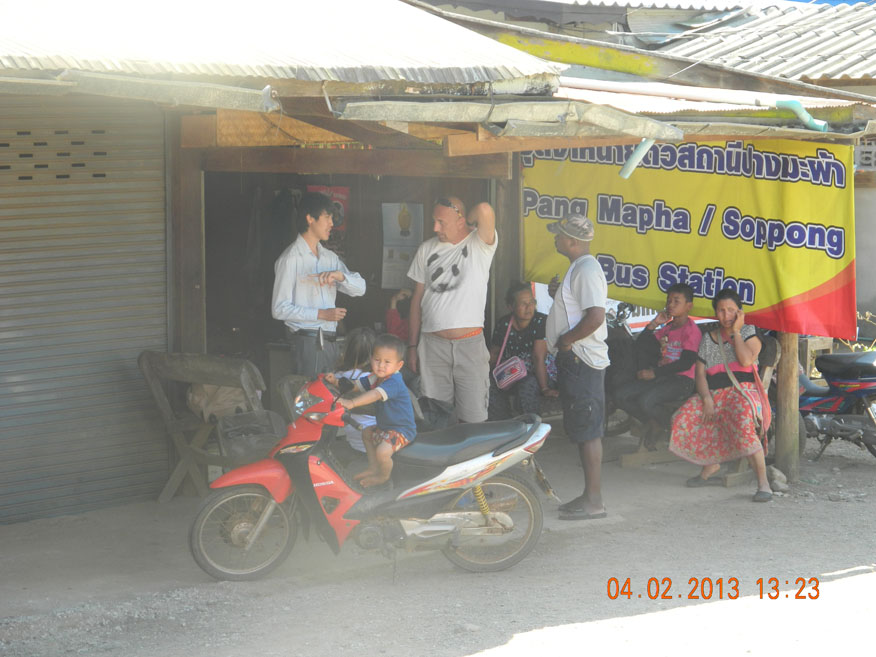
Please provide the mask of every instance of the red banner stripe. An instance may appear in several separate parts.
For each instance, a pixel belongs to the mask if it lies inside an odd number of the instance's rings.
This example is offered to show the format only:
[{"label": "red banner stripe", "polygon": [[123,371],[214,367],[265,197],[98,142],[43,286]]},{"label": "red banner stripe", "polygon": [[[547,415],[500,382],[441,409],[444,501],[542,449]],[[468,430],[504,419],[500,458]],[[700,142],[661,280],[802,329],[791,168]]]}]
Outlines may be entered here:
[{"label": "red banner stripe", "polygon": [[746,313],[746,320],[762,328],[771,329],[787,332],[802,333],[846,339],[855,339],[857,335],[857,324],[855,314],[850,312],[838,313],[838,309],[856,308],[855,262],[853,261],[834,278],[817,287],[766,308]]}]

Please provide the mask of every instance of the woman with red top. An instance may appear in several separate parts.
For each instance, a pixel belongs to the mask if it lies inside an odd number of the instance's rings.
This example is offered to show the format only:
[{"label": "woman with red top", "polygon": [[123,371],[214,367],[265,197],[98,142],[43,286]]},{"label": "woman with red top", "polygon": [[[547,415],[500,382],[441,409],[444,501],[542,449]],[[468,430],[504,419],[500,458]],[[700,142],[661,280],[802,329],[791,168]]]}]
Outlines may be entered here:
[{"label": "woman with red top", "polygon": [[[715,475],[724,461],[747,457],[757,477],[757,489],[753,502],[767,502],[773,498],[767,477],[763,449],[752,404],[759,414],[766,410],[759,388],[755,382],[757,359],[763,345],[753,326],[745,325],[741,299],[734,290],[726,288],[718,292],[712,301],[719,327],[703,336],[698,352],[695,374],[696,393],[674,414],[670,450],[675,454],[702,467],[700,474],[686,481],[690,488],[720,483]],[[742,391],[737,389],[726,370],[727,366],[733,373]]]}]

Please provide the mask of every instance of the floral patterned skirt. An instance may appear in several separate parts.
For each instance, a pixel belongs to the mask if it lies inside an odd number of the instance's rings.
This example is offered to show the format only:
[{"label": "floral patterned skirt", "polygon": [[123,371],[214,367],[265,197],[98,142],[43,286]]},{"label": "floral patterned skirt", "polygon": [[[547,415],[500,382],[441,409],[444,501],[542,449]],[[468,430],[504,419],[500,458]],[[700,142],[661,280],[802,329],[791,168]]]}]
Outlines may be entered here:
[{"label": "floral patterned skirt", "polygon": [[[671,437],[669,449],[678,456],[698,465],[711,465],[751,455],[762,449],[750,403],[732,386],[712,391],[716,412],[714,419],[704,424],[702,417],[703,404],[699,394],[689,398],[673,416]],[[756,385],[751,382],[740,382],[741,387],[757,402],[760,411],[760,398]]]}]

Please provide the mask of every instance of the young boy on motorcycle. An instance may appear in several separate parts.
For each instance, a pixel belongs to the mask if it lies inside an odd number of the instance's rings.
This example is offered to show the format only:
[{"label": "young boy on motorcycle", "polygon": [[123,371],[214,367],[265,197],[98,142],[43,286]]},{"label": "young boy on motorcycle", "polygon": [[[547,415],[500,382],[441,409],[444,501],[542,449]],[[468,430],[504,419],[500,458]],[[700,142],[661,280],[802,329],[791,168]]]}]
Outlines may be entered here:
[{"label": "young boy on motorcycle", "polygon": [[636,379],[622,386],[615,393],[615,403],[646,426],[645,443],[650,448],[669,425],[670,415],[662,405],[666,402],[677,400],[682,401],[694,393],[694,368],[701,335],[699,328],[689,316],[693,301],[693,290],[688,284],[678,283],[667,289],[666,305],[638,336],[636,342],[637,354],[653,353],[653,366],[640,368],[636,374]]},{"label": "young boy on motorcycle", "polygon": [[[374,403],[376,410],[376,426],[367,427],[361,432],[369,464],[368,468],[354,477],[365,487],[379,485],[389,480],[393,465],[392,455],[415,439],[416,429],[412,402],[400,371],[404,363],[405,344],[395,335],[385,334],[376,338],[371,357],[371,373],[353,382],[356,390],[363,393],[349,399],[341,397],[338,401],[343,407],[349,410]],[[337,384],[336,377],[327,374],[326,378],[330,383]]]}]

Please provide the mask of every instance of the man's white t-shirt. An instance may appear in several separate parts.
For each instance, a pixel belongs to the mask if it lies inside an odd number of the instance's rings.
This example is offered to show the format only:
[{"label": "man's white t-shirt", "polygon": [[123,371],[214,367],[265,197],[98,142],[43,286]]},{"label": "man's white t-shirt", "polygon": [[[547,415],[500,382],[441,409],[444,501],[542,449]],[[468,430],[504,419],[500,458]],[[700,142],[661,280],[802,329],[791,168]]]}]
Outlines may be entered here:
[{"label": "man's white t-shirt", "polygon": [[498,231],[494,236],[493,244],[487,245],[480,237],[476,229],[457,244],[439,241],[435,236],[420,245],[407,274],[409,278],[424,285],[424,293],[421,305],[421,331],[429,333],[454,328],[483,327],[490,266],[498,244]]},{"label": "man's white t-shirt", "polygon": [[[602,269],[597,260],[591,255],[583,255],[575,260],[570,266],[556,295],[546,322],[546,341],[551,352],[556,352],[556,344],[559,337],[578,325],[587,309],[591,307],[606,307],[607,295],[607,282]],[[607,326],[604,320],[598,329],[588,336],[573,343],[572,352],[593,369],[604,369],[609,365],[608,348],[605,340],[607,336]]]}]

